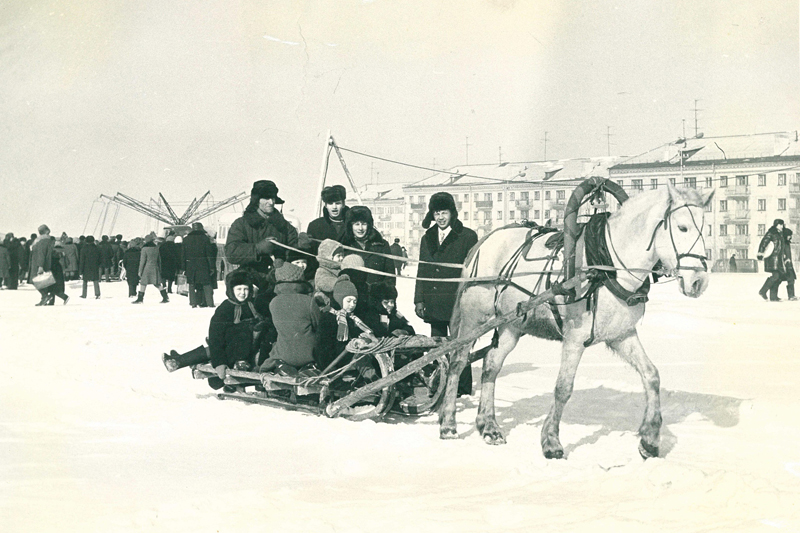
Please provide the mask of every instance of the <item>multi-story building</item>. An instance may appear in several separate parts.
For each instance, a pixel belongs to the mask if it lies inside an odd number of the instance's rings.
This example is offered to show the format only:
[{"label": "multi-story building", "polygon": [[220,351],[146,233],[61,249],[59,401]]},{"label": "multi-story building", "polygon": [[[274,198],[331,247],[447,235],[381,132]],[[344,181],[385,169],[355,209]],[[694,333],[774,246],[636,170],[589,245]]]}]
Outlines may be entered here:
[{"label": "multi-story building", "polygon": [[[797,132],[774,133],[683,139],[663,145],[642,154],[622,160],[609,168],[609,177],[622,185],[630,195],[645,189],[662,187],[668,182],[679,187],[708,188],[716,190],[712,204],[707,209],[704,232],[707,256],[719,265],[734,253],[739,260],[755,258],[761,238],[777,218],[783,219],[787,227],[797,234],[800,229],[800,146]],[[793,257],[797,258],[800,239],[792,247]]]},{"label": "multi-story building", "polygon": [[390,244],[397,238],[403,242],[406,234],[405,223],[405,205],[402,184],[370,185],[360,192],[362,203],[372,211],[375,227]]}]

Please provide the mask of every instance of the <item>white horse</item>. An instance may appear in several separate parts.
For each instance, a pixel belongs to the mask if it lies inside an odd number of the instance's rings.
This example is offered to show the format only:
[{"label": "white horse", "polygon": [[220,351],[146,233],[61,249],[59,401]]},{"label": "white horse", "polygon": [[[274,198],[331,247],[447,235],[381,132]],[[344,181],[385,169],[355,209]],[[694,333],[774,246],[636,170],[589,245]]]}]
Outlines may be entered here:
[{"label": "white horse", "polygon": [[[668,184],[666,188],[645,191],[626,201],[607,221],[604,232],[609,252],[616,270],[617,294],[635,296],[627,302],[613,294],[605,284],[590,295],[594,300],[590,306],[583,299],[568,304],[564,296],[556,299],[561,325],[557,322],[549,304],[538,307],[523,320],[496,328],[493,342],[484,360],[476,425],[487,444],[503,444],[505,438],[496,420],[494,406],[495,381],[506,357],[525,333],[547,338],[562,338],[561,364],[555,388],[554,403],[543,425],[541,439],[543,454],[548,458],[563,458],[563,448],[559,439],[559,426],[564,406],[572,394],[575,374],[586,346],[603,342],[640,374],[646,395],[646,410],[639,430],[641,455],[645,458],[658,456],[661,424],[659,372],[643,350],[636,328],[645,311],[645,304],[635,297],[657,262],[677,277],[679,290],[688,297],[698,298],[708,286],[703,230],[705,209],[714,192],[702,193],[694,189],[678,189]],[[534,276],[511,276],[512,283],[484,282],[465,282],[460,286],[451,324],[454,338],[468,335],[490,319],[515,309],[517,305],[543,289],[541,278]],[[529,228],[512,226],[492,232],[475,246],[467,259],[462,277],[500,277],[529,234]],[[440,436],[444,439],[458,438],[456,427],[456,395],[458,378],[466,363],[474,342],[451,356],[445,397],[440,416]],[[543,270],[547,250],[534,248],[526,254],[534,260],[518,259],[516,274]],[[585,245],[586,231],[576,241],[575,266],[580,271],[588,268]],[[586,281],[578,295],[584,294],[589,285]]]}]

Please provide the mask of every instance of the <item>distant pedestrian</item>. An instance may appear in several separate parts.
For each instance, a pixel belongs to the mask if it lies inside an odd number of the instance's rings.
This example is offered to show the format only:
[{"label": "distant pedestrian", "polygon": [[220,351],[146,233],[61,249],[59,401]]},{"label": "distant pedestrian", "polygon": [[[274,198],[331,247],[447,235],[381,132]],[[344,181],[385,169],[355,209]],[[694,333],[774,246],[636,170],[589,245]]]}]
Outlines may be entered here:
[{"label": "distant pedestrian", "polygon": [[192,225],[192,231],[183,238],[183,267],[189,287],[189,302],[192,307],[214,307],[212,283],[216,275],[216,257],[211,257],[211,250],[212,245],[208,236],[205,232],[202,223],[195,221]]},{"label": "distant pedestrian", "polygon": [[63,245],[61,240],[54,242],[52,265],[52,274],[56,282],[47,289],[48,296],[46,305],[54,305],[55,297],[62,299],[64,306],[69,302],[69,297],[65,292],[65,277],[62,265],[63,261]]},{"label": "distant pedestrian", "polygon": [[738,271],[737,266],[735,255],[735,254],[736,253],[732,254],[729,260],[729,272],[736,272]]},{"label": "distant pedestrian", "polygon": [[126,279],[129,289],[128,297],[135,297],[137,294],[137,287],[139,283],[139,275],[138,275],[141,256],[141,249],[143,242],[142,238],[136,237],[130,241],[128,248],[124,253],[122,261],[126,272]]},{"label": "distant pedestrian", "polygon": [[6,285],[10,276],[10,266],[11,260],[10,255],[5,238],[0,242],[0,289],[3,289],[4,282]]},{"label": "distant pedestrian", "polygon": [[162,279],[166,282],[168,294],[172,292],[172,285],[176,280],[179,269],[180,253],[180,247],[176,242],[176,236],[173,234],[167,236],[166,240],[159,248],[159,253],[161,261],[162,273]]},{"label": "distant pedestrian", "polygon": [[100,244],[98,245],[98,249],[100,256],[100,265],[101,277],[103,277],[105,282],[109,282],[111,279],[111,272],[114,255],[113,249],[107,235],[102,235]]},{"label": "distant pedestrian", "polygon": [[82,291],[81,298],[86,298],[88,285],[89,281],[93,282],[95,298],[99,299],[101,295],[99,282],[100,278],[100,257],[98,247],[95,242],[94,236],[89,235],[85,240],[80,250],[78,272],[82,279]]},{"label": "distant pedestrian", "polygon": [[[391,254],[399,257],[403,257],[403,249],[400,243],[400,239],[395,237],[393,244],[390,245]],[[396,273],[398,275],[400,275],[405,262],[396,260],[394,262]]]},{"label": "distant pedestrian", "polygon": [[[50,234],[50,230],[46,224],[38,227],[39,235],[31,247],[29,275],[29,279],[32,283],[35,277],[46,272],[52,272],[53,255],[55,240]],[[46,305],[49,297],[49,291],[46,289],[38,289],[41,296],[41,300],[37,305]]]},{"label": "distant pedestrian", "polygon": [[[771,273],[758,293],[765,300],[769,291],[769,301],[781,301],[777,296],[778,287],[781,281],[791,281],[788,287],[789,299],[794,299],[794,285],[795,273],[792,265],[790,244],[791,238],[791,231],[785,229],[783,219],[775,219],[773,225],[766,233],[762,239],[758,249],[757,260],[764,260],[764,271]],[[765,257],[764,253],[770,244],[772,244],[772,253]]]},{"label": "distant pedestrian", "polygon": [[19,240],[15,238],[13,233],[8,233],[4,240],[5,245],[9,252],[9,258],[10,262],[9,269],[9,276],[6,282],[6,287],[10,290],[15,290],[17,289],[20,276],[20,263],[24,252]]},{"label": "distant pedestrian", "polygon": [[155,243],[156,237],[155,232],[150,232],[145,238],[145,242],[142,248],[140,256],[140,262],[138,272],[139,278],[139,289],[137,295],[137,299],[132,303],[137,304],[143,303],[143,299],[147,285],[154,285],[159,291],[162,297],[161,303],[168,303],[169,299],[166,290],[163,285],[161,275],[159,251]]},{"label": "distant pedestrian", "polygon": [[65,278],[67,280],[78,279],[78,272],[79,254],[78,249],[71,237],[68,237],[63,245]]}]

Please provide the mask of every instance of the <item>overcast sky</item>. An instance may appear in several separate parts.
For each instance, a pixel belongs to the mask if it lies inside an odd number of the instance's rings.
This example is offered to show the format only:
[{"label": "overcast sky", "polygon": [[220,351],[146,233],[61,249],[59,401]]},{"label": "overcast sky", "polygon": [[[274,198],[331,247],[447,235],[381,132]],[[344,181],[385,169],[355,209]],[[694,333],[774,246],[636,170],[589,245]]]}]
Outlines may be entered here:
[{"label": "overcast sky", "polygon": [[[57,233],[82,234],[95,199],[120,192],[146,201],[162,192],[167,199],[182,205],[209,190],[217,201],[250,188],[256,178],[276,181],[286,202],[306,223],[312,217],[322,154],[328,129],[343,147],[421,165],[451,166],[465,163],[467,136],[470,163],[543,159],[546,131],[548,159],[607,155],[609,126],[612,155],[634,155],[684,134],[693,135],[696,98],[700,131],[712,136],[800,129],[800,84],[797,0],[548,1],[478,0],[340,0],[332,1],[196,0],[65,1],[3,0],[0,13],[0,232],[30,233],[45,222]],[[344,154],[359,185],[378,174],[382,182],[423,175],[387,163]],[[121,211],[114,231],[130,237],[145,230],[144,218]]]}]

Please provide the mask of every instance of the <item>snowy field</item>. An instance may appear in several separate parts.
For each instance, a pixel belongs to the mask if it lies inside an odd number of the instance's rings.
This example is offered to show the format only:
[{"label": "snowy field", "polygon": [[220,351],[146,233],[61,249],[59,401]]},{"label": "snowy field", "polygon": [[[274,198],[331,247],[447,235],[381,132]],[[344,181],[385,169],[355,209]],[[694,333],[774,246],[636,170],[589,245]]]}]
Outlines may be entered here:
[{"label": "snowy field", "polygon": [[[205,382],[193,380],[188,369],[167,373],[160,355],[171,348],[184,351],[202,344],[213,309],[190,309],[186,298],[175,295],[164,306],[151,286],[141,306],[130,305],[125,283],[103,283],[103,299],[80,299],[79,281],[68,283],[69,304],[35,308],[39,295],[30,287],[0,292],[0,532],[156,532],[364,532],[607,531],[800,532],[800,302],[767,303],[756,296],[765,274],[712,274],[709,290],[697,301],[680,295],[675,283],[655,285],[639,335],[661,374],[663,418],[661,457],[643,462],[638,453],[636,432],[645,407],[638,375],[602,347],[588,348],[577,376],[575,392],[565,411],[560,435],[568,458],[548,461],[542,455],[538,436],[552,397],[559,359],[559,344],[525,337],[507,360],[497,386],[498,418],[508,438],[507,446],[487,446],[473,428],[478,396],[458,400],[459,441],[439,441],[435,414],[417,419],[392,416],[379,423],[336,420],[262,406],[215,400]],[[412,282],[401,281],[401,312],[413,317]],[[430,331],[414,319],[421,333]]]}]

